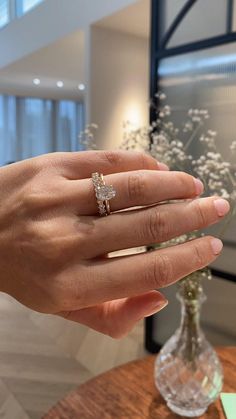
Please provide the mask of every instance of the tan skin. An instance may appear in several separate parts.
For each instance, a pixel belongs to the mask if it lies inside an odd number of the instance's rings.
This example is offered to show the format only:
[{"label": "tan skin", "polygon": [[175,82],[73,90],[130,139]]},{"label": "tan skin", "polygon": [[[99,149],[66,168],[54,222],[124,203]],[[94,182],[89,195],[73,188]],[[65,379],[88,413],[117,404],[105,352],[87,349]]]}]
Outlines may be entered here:
[{"label": "tan skin", "polygon": [[[83,324],[116,338],[126,335],[138,320],[160,310],[166,303],[165,297],[156,289],[168,286],[186,275],[211,263],[222,250],[213,246],[214,237],[205,237],[170,248],[133,256],[126,256],[112,259],[104,257],[108,252],[165,241],[184,233],[202,228],[219,221],[230,208],[225,200],[225,211],[218,213],[214,204],[218,197],[198,198],[203,188],[193,177],[185,173],[167,171],[151,157],[144,154],[120,151],[114,152],[55,153],[20,162],[0,169],[1,204],[0,209],[0,291],[7,293],[29,308],[40,312],[58,315]],[[112,184],[118,193],[111,203],[112,212],[138,206],[142,208],[112,214],[104,219],[97,216],[97,206],[90,174],[95,171],[103,173],[107,184]],[[171,199],[180,201],[174,204],[159,204]]]}]

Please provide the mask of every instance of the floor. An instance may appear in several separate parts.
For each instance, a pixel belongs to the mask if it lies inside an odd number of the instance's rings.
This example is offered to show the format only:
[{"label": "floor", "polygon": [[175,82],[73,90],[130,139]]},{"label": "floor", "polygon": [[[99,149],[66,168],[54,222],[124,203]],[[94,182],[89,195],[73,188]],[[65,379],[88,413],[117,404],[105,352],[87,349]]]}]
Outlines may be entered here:
[{"label": "floor", "polygon": [[100,373],[113,367],[145,355],[143,347],[143,325],[141,321],[127,338],[118,341],[99,334],[80,325],[52,316],[43,315],[30,311],[22,306],[5,294],[0,294],[0,419],[40,419],[45,412],[61,398],[77,386]]}]

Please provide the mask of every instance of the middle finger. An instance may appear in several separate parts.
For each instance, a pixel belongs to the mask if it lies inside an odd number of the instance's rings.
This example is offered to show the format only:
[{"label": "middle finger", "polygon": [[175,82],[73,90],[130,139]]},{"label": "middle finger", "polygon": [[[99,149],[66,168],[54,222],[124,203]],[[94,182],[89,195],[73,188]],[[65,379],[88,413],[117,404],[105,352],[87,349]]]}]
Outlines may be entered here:
[{"label": "middle finger", "polygon": [[186,233],[204,228],[219,221],[230,209],[229,203],[225,200],[217,197],[210,197],[175,204],[165,204],[137,210],[112,214],[110,217],[102,218],[95,220],[91,239],[88,247],[86,239],[83,248],[83,253],[85,258],[93,258],[111,252],[135,247],[148,245],[152,243],[161,243]]}]

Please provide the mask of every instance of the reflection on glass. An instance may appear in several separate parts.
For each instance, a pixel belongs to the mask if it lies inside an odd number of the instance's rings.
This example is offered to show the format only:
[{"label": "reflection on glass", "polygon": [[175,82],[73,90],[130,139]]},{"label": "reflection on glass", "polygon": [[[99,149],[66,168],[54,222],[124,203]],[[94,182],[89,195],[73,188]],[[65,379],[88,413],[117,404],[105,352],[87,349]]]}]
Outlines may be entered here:
[{"label": "reflection on glass", "polygon": [[26,13],[31,9],[44,0],[16,0],[16,3],[17,15],[20,16]]},{"label": "reflection on glass", "polygon": [[[167,47],[172,47],[188,43],[223,34],[226,32],[227,10],[228,2],[220,0],[198,0],[191,8],[186,15],[176,30],[169,42]],[[167,30],[184,5],[187,3],[187,0],[162,0],[164,8],[165,22],[165,31]]]},{"label": "reflection on glass", "polygon": [[0,28],[4,26],[8,23],[10,19],[9,12],[9,0],[0,0]]},{"label": "reflection on glass", "polygon": [[[165,92],[168,98],[168,103],[172,109],[172,114],[171,118],[179,127],[185,119],[188,109],[193,108],[198,108],[208,109],[210,115],[210,119],[206,124],[206,129],[212,129],[218,132],[218,148],[222,153],[226,160],[231,158],[229,148],[236,135],[236,44],[229,44],[222,46],[169,58],[162,60],[160,67],[159,66],[160,89]],[[235,242],[235,237],[236,225],[235,228],[229,229],[225,237],[230,240]],[[197,153],[196,146],[193,144],[192,154]]]}]

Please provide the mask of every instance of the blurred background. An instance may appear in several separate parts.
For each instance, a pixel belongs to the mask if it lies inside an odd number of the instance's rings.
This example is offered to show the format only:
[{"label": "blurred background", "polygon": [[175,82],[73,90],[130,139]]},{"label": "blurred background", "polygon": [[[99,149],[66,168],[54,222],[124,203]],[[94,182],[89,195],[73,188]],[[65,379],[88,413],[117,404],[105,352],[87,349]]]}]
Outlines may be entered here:
[{"label": "blurred background", "polygon": [[[122,138],[124,120],[129,119],[136,126],[148,123],[149,77],[149,56],[150,6],[149,1],[121,0],[0,0],[0,165],[55,151],[74,151],[80,149],[78,137],[87,122],[94,122],[100,126],[95,135],[99,148],[113,148],[118,146]],[[2,293],[0,300],[0,416],[5,419],[39,419],[53,405],[69,391],[90,378],[117,365],[144,355],[144,326],[142,321],[129,336],[121,341],[115,341],[79,325],[51,316],[45,316],[29,311]]]},{"label": "blurred background", "polygon": [[[135,129],[149,123],[149,103],[159,89],[167,94],[174,122],[181,124],[189,108],[207,108],[210,114],[209,128],[218,131],[220,149],[227,152],[228,145],[235,139],[236,117],[236,33],[236,8],[233,0],[96,0],[0,0],[0,165],[55,151],[74,151],[82,149],[77,138],[87,123],[96,123],[100,127],[96,132],[96,141],[99,148],[113,149],[119,146],[123,136],[123,122],[129,120]],[[46,316],[31,312],[5,295],[0,295],[0,416],[7,419],[37,419],[70,390],[92,377],[115,366],[144,355],[147,349],[154,351],[172,334],[178,323],[175,288],[165,291],[172,304],[161,314],[141,323],[122,341],[116,341],[80,326],[52,316]],[[235,307],[235,249],[236,225],[227,232],[224,253],[214,266],[215,274],[213,283],[206,285],[208,297],[203,318],[207,335],[214,345],[236,344]],[[186,5],[191,6],[181,20],[181,13]]]}]

